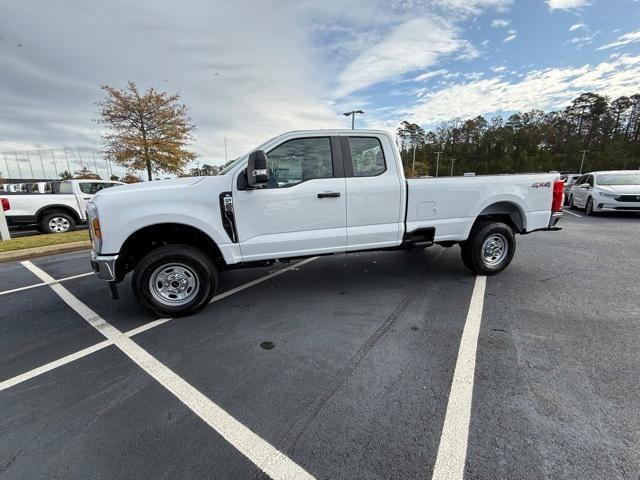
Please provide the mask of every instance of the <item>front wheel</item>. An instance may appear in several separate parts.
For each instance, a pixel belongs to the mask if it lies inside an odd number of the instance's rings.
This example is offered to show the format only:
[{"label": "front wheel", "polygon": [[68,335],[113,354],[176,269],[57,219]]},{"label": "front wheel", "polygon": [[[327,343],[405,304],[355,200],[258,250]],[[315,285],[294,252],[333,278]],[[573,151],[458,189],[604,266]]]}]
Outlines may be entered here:
[{"label": "front wheel", "polygon": [[514,234],[511,228],[506,224],[499,222],[491,222],[490,221],[477,223],[472,229],[468,239],[461,244],[461,254],[463,262],[466,267],[477,274],[486,275],[491,275],[499,273],[509,265],[515,252],[516,243]]},{"label": "front wheel", "polygon": [[585,207],[585,211],[586,215],[594,215],[593,205],[593,201],[591,197],[589,197],[586,203]]},{"label": "front wheel", "polygon": [[151,310],[162,316],[175,317],[193,314],[205,306],[214,294],[217,287],[217,269],[209,257],[202,251],[192,246],[179,244],[171,244],[153,250],[140,260],[135,270],[132,280],[132,289],[137,300]]}]

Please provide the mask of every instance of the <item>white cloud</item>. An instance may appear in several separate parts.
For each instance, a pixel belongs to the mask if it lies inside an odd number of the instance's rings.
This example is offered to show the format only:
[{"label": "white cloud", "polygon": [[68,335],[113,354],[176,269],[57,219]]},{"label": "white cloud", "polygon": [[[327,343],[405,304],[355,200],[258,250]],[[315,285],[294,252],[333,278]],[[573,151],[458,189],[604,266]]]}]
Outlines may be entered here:
[{"label": "white cloud", "polygon": [[573,37],[566,43],[574,45],[576,49],[581,49],[585,45],[591,44],[595,37],[601,32],[595,32],[595,33],[577,37]]},{"label": "white cloud", "polygon": [[578,24],[574,24],[569,27],[569,31],[572,32],[579,29],[588,27],[583,23],[576,23]]},{"label": "white cloud", "polygon": [[517,38],[517,34],[514,33],[506,37],[503,41],[505,43],[511,42]]},{"label": "white cloud", "polygon": [[495,66],[490,69],[490,70],[497,73],[503,72],[507,70],[507,67],[503,66]]},{"label": "white cloud", "polygon": [[462,13],[476,15],[487,9],[492,8],[502,11],[506,11],[513,2],[513,0],[432,0],[434,4],[443,7]]},{"label": "white cloud", "polygon": [[529,72],[522,80],[510,81],[500,77],[451,85],[439,90],[433,90],[424,95],[416,106],[407,110],[396,112],[400,117],[421,124],[431,124],[457,117],[466,118],[484,114],[539,109],[547,110],[561,108],[584,91],[591,91],[610,96],[614,98],[623,95],[629,95],[637,92],[637,78],[640,78],[640,56],[623,56],[613,61],[579,67],[553,68]]},{"label": "white cloud", "polygon": [[389,35],[380,42],[364,51],[347,66],[338,77],[338,87],[335,93],[338,98],[383,81],[394,79],[408,72],[428,68],[436,64],[441,57],[457,51],[464,53],[473,52],[469,43],[457,38],[457,32],[451,27],[428,18],[418,18],[406,22],[393,29]]},{"label": "white cloud", "polygon": [[547,5],[548,3],[550,9],[553,10],[559,9],[564,10],[580,9],[581,8],[590,5],[590,0],[547,0]]},{"label": "white cloud", "polygon": [[640,30],[635,31],[627,33],[621,36],[615,41],[597,48],[597,50],[603,50],[612,48],[616,48],[622,46],[633,43],[640,42]]},{"label": "white cloud", "polygon": [[503,19],[497,18],[492,21],[491,26],[493,28],[504,28],[510,25],[511,21],[507,19]]},{"label": "white cloud", "polygon": [[[2,32],[0,63],[0,151],[11,145],[58,147],[65,145],[98,145],[101,128],[92,122],[103,83],[123,88],[128,80],[135,80],[141,89],[151,85],[171,93],[180,92],[197,127],[194,149],[200,153],[202,162],[219,163],[224,161],[224,135],[230,141],[229,156],[233,158],[271,136],[292,129],[342,126],[347,125],[327,103],[327,67],[313,57],[306,26],[289,8],[282,8],[275,17],[272,6],[257,2],[250,7],[239,2],[215,4],[202,0],[180,5],[141,0],[134,5],[118,0],[108,6],[102,3],[62,4],[52,12],[45,1],[29,2],[13,2],[3,9],[2,22],[6,28]],[[49,23],[46,31],[33,25]]]},{"label": "white cloud", "polygon": [[437,70],[424,73],[415,77],[410,80],[412,81],[424,81],[434,77],[441,76],[446,74],[449,72],[445,69],[441,69]]}]

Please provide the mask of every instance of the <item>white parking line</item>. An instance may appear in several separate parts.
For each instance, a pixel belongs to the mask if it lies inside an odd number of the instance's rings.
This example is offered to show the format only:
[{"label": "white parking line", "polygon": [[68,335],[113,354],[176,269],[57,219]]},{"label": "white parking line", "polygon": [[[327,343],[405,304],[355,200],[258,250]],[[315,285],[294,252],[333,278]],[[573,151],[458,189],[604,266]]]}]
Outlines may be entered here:
[{"label": "white parking line", "polygon": [[28,261],[22,264],[44,281],[49,283],[50,288],[67,304],[146,372],[176,397],[265,473],[273,479],[313,479],[314,477],[278,450],[245,426],[132,340],[125,334],[110,324],[77,298],[45,272]]},{"label": "white parking line", "polygon": [[482,315],[486,282],[486,276],[477,276],[460,344],[442,431],[432,478],[436,480],[463,480],[466,455],[473,391],[477,344]]},{"label": "white parking line", "polygon": [[54,369],[67,364],[91,354],[113,344],[112,340],[105,340],[103,341],[81,350],[60,358],[56,360],[31,370],[12,378],[6,380],[0,383],[0,392],[18,384],[26,381],[50,371]]},{"label": "white parking line", "polygon": [[[46,286],[52,282],[42,282],[36,284],[30,285],[9,290],[0,292],[0,296],[8,294],[22,291],[32,289],[37,287]],[[89,272],[85,273],[62,278],[55,280],[54,278],[54,282],[58,283],[87,276],[92,275],[94,272]]]},{"label": "white parking line", "polygon": [[567,213],[574,216],[581,218],[583,217],[583,216],[568,210],[564,210],[563,208],[563,213]]},{"label": "white parking line", "polygon": [[[19,375],[1,382],[0,383],[0,391],[4,390],[79,359],[113,344],[112,340],[107,340],[60,358]],[[210,303],[216,302],[233,294],[260,283],[314,260],[319,257],[313,257],[259,278],[214,296]],[[124,333],[126,336],[131,337],[156,327],[173,320],[172,318],[162,318],[147,323]],[[55,280],[41,283],[33,286],[48,285],[59,282],[65,279]],[[66,279],[76,278],[79,276],[66,277]],[[93,274],[91,272],[80,276]]]}]

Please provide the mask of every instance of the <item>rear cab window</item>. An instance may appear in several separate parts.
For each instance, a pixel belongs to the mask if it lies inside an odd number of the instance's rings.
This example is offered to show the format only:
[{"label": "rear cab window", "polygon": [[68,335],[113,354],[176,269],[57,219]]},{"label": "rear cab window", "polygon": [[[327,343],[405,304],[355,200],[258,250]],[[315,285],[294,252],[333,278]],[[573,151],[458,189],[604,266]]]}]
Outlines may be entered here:
[{"label": "rear cab window", "polygon": [[366,177],[377,176],[386,171],[386,164],[383,149],[380,140],[376,137],[349,137],[349,144],[351,152],[351,159],[354,177]]}]

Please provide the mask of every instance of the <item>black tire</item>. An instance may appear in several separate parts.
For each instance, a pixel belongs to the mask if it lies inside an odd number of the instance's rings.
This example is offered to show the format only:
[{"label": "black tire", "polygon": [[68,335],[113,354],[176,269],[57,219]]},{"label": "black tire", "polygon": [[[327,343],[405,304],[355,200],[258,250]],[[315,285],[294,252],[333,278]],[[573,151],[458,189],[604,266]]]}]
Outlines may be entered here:
[{"label": "black tire", "polygon": [[[469,236],[468,240],[461,244],[461,255],[464,265],[474,273],[482,275],[493,275],[498,273],[505,269],[510,263],[515,252],[516,244],[514,232],[509,226],[500,222],[484,221],[478,223],[473,227]],[[486,241],[490,241],[493,243],[485,246]]]},{"label": "black tire", "polygon": [[[152,251],[142,258],[135,269],[132,279],[132,288],[134,295],[139,302],[157,314],[167,317],[178,317],[193,314],[206,306],[216,291],[218,279],[217,270],[212,260],[203,252],[199,249],[189,245],[179,244],[172,244],[160,247]],[[155,279],[153,288],[151,285],[152,277]]]},{"label": "black tire", "polygon": [[593,201],[592,197],[589,197],[585,205],[585,214],[590,216],[594,215],[593,206]]},{"label": "black tire", "polygon": [[71,231],[75,228],[76,222],[74,218],[70,214],[63,212],[51,212],[53,213],[48,213],[41,218],[39,225],[39,230],[44,233],[63,233]]}]

